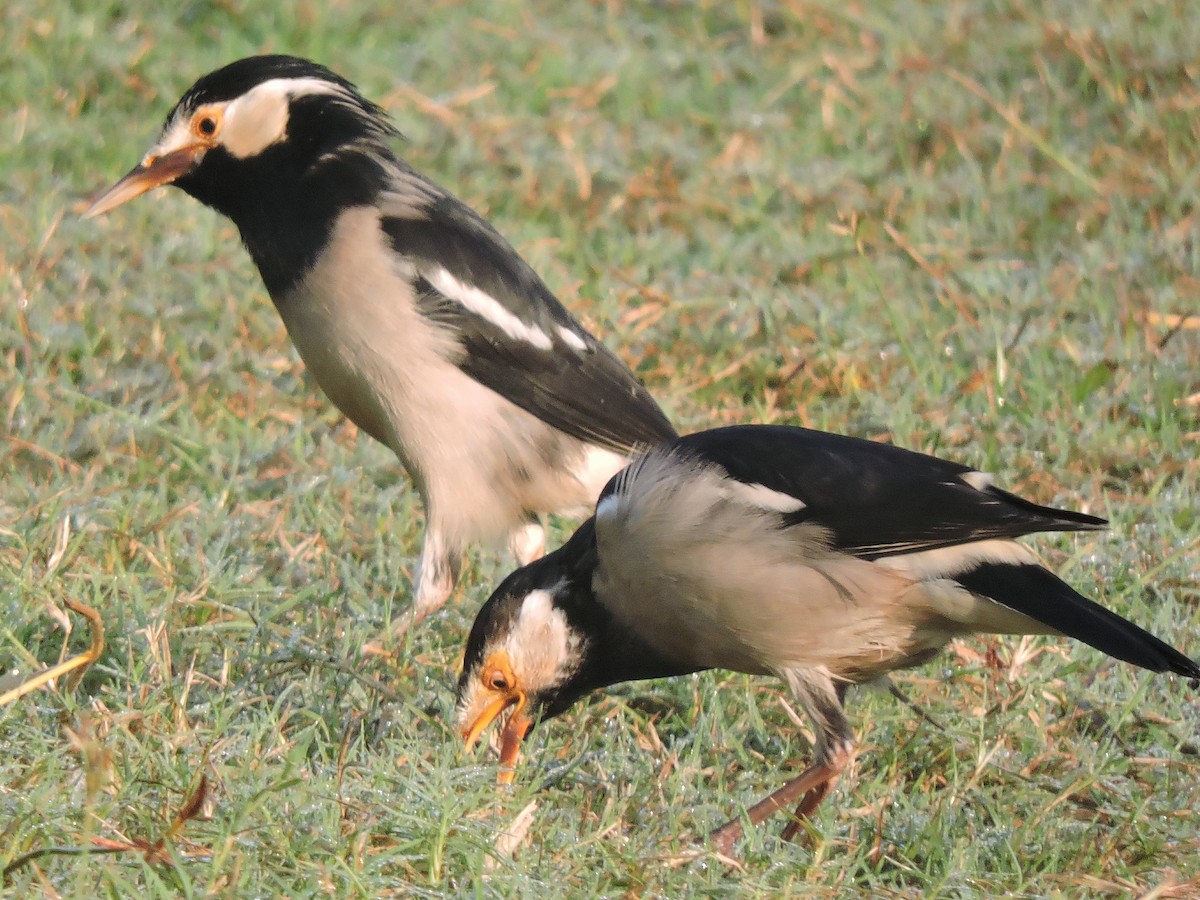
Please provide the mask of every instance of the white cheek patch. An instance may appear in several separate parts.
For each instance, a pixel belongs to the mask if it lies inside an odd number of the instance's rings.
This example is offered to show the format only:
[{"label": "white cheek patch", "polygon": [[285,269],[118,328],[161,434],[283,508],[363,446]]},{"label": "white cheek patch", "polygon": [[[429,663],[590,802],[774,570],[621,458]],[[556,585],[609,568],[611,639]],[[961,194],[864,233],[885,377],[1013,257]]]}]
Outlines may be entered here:
[{"label": "white cheek patch", "polygon": [[296,97],[317,95],[350,96],[341,86],[316,78],[280,78],[266,81],[225,105],[223,126],[217,139],[234,157],[243,158],[254,156],[286,138],[289,115],[289,102]]},{"label": "white cheek patch", "polygon": [[518,681],[527,690],[538,691],[558,683],[570,673],[578,656],[578,638],[570,629],[562,610],[555,608],[551,592],[539,589],[530,592],[522,603],[521,609],[511,631],[506,637],[503,649],[507,652]]},{"label": "white cheek patch", "polygon": [[[533,695],[553,687],[569,677],[579,663],[580,639],[568,626],[565,614],[554,606],[552,594],[549,590],[538,589],[530,592],[521,602],[521,607],[510,629],[484,649],[480,659],[486,660],[496,653],[505,653],[511,666],[518,690]],[[469,727],[484,708],[492,703],[497,696],[496,691],[482,682],[478,668],[469,675],[456,708],[456,719],[460,728]]]},{"label": "white cheek patch", "polygon": [[288,98],[286,93],[264,90],[264,85],[233,101],[226,108],[223,126],[217,140],[235,157],[243,159],[260,154],[268,147],[285,139],[287,131],[288,115]]},{"label": "white cheek patch", "polygon": [[[317,78],[273,78],[226,103],[210,103],[204,105],[221,113],[221,131],[217,133],[216,142],[241,160],[259,153],[288,137],[288,102],[294,98],[321,94],[346,97],[348,102],[353,102],[353,95],[339,85]],[[205,142],[192,133],[192,116],[196,110],[186,109],[166,128],[150,156],[166,156],[170,152]]]},{"label": "white cheek patch", "polygon": [[728,477],[724,482],[730,496],[757,508],[784,514],[793,513],[805,508],[806,504],[801,500],[784,492],[778,491],[757,483],[746,483]]},{"label": "white cheek patch", "polygon": [[513,339],[524,341],[541,350],[550,350],[553,344],[549,336],[539,328],[527,324],[507,309],[496,299],[477,287],[464,283],[444,268],[437,267],[422,273],[436,290],[492,324]]},{"label": "white cheek patch", "polygon": [[[289,114],[289,101],[297,97],[319,95],[341,96],[353,103],[353,96],[341,86],[316,78],[280,78],[263,82],[243,95],[225,103],[204,104],[204,108],[211,109],[220,114],[221,126],[214,140],[232,155],[243,159],[256,155],[286,138]],[[195,109],[181,110],[167,127],[149,156],[158,157],[180,149],[208,142],[194,134],[191,127]]]},{"label": "white cheek patch", "polygon": [[552,595],[547,590],[537,589],[530,592],[523,601],[513,632],[513,636],[519,644],[533,644],[551,641],[565,645],[567,631],[565,617],[561,610],[554,608]]}]

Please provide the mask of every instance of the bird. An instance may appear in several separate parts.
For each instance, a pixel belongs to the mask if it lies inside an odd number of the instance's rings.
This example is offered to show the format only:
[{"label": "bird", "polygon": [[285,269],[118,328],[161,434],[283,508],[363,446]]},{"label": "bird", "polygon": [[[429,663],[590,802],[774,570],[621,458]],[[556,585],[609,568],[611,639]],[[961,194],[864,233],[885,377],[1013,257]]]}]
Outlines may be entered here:
[{"label": "bird", "polygon": [[[594,513],[560,548],[505,577],[482,607],[467,638],[455,709],[456,725],[469,748],[492,723],[501,720],[499,781],[511,783],[522,743],[536,723],[561,714],[588,693],[614,684],[719,669],[781,678],[811,720],[815,736],[812,765],[745,813],[752,825],[800,800],[782,835],[790,840],[834,786],[852,758],[856,739],[844,707],[848,688],[927,661],[952,639],[974,633],[1064,635],[1140,668],[1200,679],[1200,666],[1168,644],[1082,595],[1046,568],[1032,550],[1014,539],[1037,532],[1093,531],[1106,527],[1104,518],[1035,504],[997,486],[991,476],[968,466],[888,444],[787,425],[739,425],[699,432],[650,450],[615,476],[602,491]],[[743,836],[743,820],[736,817],[710,834],[712,846],[728,855]]]},{"label": "bird", "polygon": [[466,547],[506,540],[520,565],[545,552],[544,513],[588,515],[602,486],[640,450],[674,440],[677,431],[646,389],[622,362],[572,316],[520,254],[478,213],[405,162],[395,150],[401,135],[382,108],[364,97],[352,83],[317,63],[287,55],[262,55],[235,61],[198,79],[171,109],[157,140],[136,166],[91,204],[84,218],[102,215],[157,186],[172,185],[233,221],[302,360],[331,402],[362,431],[391,449],[409,474],[423,502],[426,525],[410,610],[395,625],[391,637],[440,608],[454,591]]}]

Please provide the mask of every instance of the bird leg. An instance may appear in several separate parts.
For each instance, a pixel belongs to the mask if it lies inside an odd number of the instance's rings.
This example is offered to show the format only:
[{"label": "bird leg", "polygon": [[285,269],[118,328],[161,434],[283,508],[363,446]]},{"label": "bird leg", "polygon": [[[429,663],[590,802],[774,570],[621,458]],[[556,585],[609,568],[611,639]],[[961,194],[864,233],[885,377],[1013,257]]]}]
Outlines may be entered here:
[{"label": "bird leg", "polygon": [[[781,836],[790,841],[833,788],[850,761],[855,744],[853,732],[844,712],[843,703],[848,684],[834,679],[825,667],[784,669],[780,674],[786,681],[816,727],[815,764],[746,811],[746,818],[755,826],[800,797],[800,803]],[[744,834],[742,819],[736,818],[710,833],[710,841],[717,850],[725,855],[732,855],[734,845]]]},{"label": "bird leg", "polygon": [[413,603],[390,627],[364,646],[364,652],[384,656],[390,655],[388,647],[411,628],[442,607],[452,594],[461,570],[461,552],[448,549],[442,534],[433,527],[426,527],[421,555],[418,562]]},{"label": "bird leg", "polygon": [[520,565],[524,566],[542,557],[545,553],[545,531],[540,521],[536,517],[532,517],[512,531],[509,537],[509,548]]},{"label": "bird leg", "polygon": [[[811,766],[795,778],[747,810],[745,818],[755,827],[797,799],[802,798],[793,818],[784,829],[783,838],[790,841],[798,831],[801,821],[807,819],[833,787],[849,759],[849,747],[843,759],[836,758]],[[724,855],[732,856],[734,846],[744,833],[743,820],[736,817],[710,833],[709,839],[714,848]]]},{"label": "bird leg", "polygon": [[838,748],[823,766],[829,773],[825,780],[810,790],[804,795],[789,821],[781,833],[781,838],[786,841],[794,840],[800,829],[810,818],[820,804],[836,786],[841,774],[849,764],[853,751],[853,745],[846,745]]}]

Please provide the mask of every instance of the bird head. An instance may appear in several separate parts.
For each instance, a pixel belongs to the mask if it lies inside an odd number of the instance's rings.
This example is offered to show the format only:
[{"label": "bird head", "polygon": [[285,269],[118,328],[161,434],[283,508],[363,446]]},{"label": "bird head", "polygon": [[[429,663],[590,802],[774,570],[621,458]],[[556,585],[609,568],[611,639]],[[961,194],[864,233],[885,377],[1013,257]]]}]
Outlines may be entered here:
[{"label": "bird head", "polygon": [[264,183],[279,183],[282,190],[296,192],[301,186],[304,173],[342,148],[356,143],[381,144],[396,133],[381,108],[362,97],[351,83],[320,65],[295,57],[274,55],[244,58],[200,78],[183,96],[168,115],[159,138],[137,165],[97,200],[84,215],[90,217],[105,213],[155,187],[171,183],[236,220]]},{"label": "bird head", "polygon": [[511,783],[521,744],[537,721],[558,715],[596,684],[591,653],[596,629],[588,623],[597,609],[590,595],[591,568],[594,564],[594,542],[588,525],[563,547],[544,558],[519,569],[506,578],[480,610],[467,641],[463,671],[458,681],[456,717],[460,732],[469,749],[491,724],[507,714],[500,741],[501,783]]}]

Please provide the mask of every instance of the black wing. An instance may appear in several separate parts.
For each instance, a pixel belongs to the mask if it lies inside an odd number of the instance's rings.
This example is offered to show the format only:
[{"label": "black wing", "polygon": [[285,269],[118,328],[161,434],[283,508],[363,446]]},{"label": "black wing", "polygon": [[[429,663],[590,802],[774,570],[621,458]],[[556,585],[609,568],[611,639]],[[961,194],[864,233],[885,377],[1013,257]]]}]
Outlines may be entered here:
[{"label": "black wing", "polygon": [[1102,530],[1106,521],[1089,515],[1037,505],[989,484],[985,475],[960,464],[889,445],[790,426],[736,426],[706,431],[679,439],[679,446],[697,457],[720,465],[736,480],[784,493],[804,503],[803,509],[785,514],[787,524],[818,523],[832,532],[835,548],[868,559],[928,550],[992,538],[1011,538],[1040,531]]},{"label": "black wing", "polygon": [[[429,198],[416,209],[401,209],[396,216],[385,214],[381,224],[396,250],[416,265],[418,304],[424,315],[454,331],[464,351],[457,364],[468,375],[538,418],[572,436],[622,452],[675,440],[676,432],[655,401],[620,360],[576,322],[526,262],[488,223],[455,198],[412,173]],[[462,302],[465,293],[474,290],[483,295],[475,305]],[[410,189],[400,199],[418,193]],[[447,289],[447,275],[455,289]]]}]

